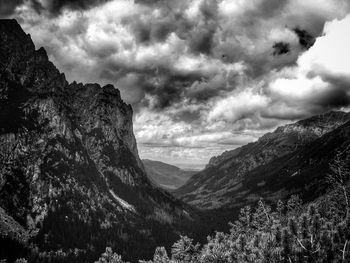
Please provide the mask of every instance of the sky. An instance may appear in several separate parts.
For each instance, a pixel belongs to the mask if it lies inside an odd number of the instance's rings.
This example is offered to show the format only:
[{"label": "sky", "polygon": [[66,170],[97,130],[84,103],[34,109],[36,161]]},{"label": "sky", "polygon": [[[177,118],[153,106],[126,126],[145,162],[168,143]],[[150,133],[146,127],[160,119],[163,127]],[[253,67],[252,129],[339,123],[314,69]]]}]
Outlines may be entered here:
[{"label": "sky", "polygon": [[142,0],[0,0],[0,18],[16,18],[26,32],[30,33],[37,48],[43,46],[58,69],[66,74],[68,81],[89,82],[104,84],[111,83],[121,91],[122,98],[134,107],[134,129],[140,157],[175,164],[183,168],[203,168],[211,157],[256,140],[265,133],[274,130],[277,126],[331,110],[348,109],[350,100],[350,1],[344,0]]}]

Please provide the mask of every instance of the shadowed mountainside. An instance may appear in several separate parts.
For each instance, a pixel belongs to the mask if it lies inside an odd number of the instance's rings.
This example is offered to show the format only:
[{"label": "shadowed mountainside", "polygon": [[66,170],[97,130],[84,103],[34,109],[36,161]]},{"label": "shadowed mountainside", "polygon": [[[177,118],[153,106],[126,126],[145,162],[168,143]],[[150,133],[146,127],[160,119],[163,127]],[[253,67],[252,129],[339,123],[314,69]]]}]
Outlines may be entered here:
[{"label": "shadowed mountainside", "polygon": [[[331,161],[337,151],[341,151],[349,146],[349,126],[350,114],[342,112],[330,112],[277,128],[274,132],[265,134],[256,142],[251,143],[231,151],[226,152],[217,157],[212,158],[206,168],[192,177],[186,184],[175,191],[175,195],[187,202],[203,209],[211,209],[229,207],[239,207],[256,202],[261,197],[277,200],[295,193],[301,193],[306,197],[316,196],[322,188],[319,181],[326,175],[328,162]],[[318,149],[311,152],[311,149]]]},{"label": "shadowed mountainside", "polygon": [[191,223],[196,214],[189,206],[183,204],[164,191],[153,186],[147,177],[142,163],[139,158],[132,128],[132,107],[124,103],[118,90],[110,85],[102,87],[97,84],[68,83],[65,78],[48,59],[46,52],[43,48],[36,50],[30,36],[25,34],[16,20],[0,20],[0,235],[1,247],[0,258],[12,260],[16,257],[24,256],[32,261],[49,262],[87,262],[101,253],[108,244],[131,260],[150,257],[155,246],[171,244],[182,231],[187,232],[186,226]]}]

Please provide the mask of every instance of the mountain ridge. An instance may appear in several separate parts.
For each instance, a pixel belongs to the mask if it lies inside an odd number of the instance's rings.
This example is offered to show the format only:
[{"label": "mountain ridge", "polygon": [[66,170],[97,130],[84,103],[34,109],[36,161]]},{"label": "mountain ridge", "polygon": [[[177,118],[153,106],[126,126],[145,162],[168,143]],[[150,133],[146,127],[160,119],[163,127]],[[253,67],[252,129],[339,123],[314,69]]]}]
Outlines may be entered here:
[{"label": "mountain ridge", "polygon": [[132,108],[121,99],[119,91],[111,85],[101,86],[97,84],[68,83],[64,76],[48,59],[46,51],[42,48],[36,50],[30,36],[26,34],[15,20],[0,20],[0,233],[1,257],[13,260],[15,256],[22,256],[32,261],[54,260],[61,262],[85,262],[98,257],[108,244],[128,259],[149,258],[156,245],[172,244],[197,214],[195,210],[176,199],[163,190],[154,187],[147,177],[142,163],[138,155],[135,137],[132,128]]},{"label": "mountain ridge", "polygon": [[217,208],[232,201],[231,199],[225,196],[227,191],[231,188],[235,186],[239,188],[241,182],[247,174],[261,166],[268,166],[271,161],[278,160],[282,162],[282,158],[305,147],[310,143],[339,127],[350,120],[350,113],[335,111],[319,115],[277,128],[274,132],[265,134],[257,141],[246,145],[231,151],[226,152],[220,156],[212,159],[207,168],[193,176],[186,184],[175,191],[174,194],[183,200],[203,209]]}]

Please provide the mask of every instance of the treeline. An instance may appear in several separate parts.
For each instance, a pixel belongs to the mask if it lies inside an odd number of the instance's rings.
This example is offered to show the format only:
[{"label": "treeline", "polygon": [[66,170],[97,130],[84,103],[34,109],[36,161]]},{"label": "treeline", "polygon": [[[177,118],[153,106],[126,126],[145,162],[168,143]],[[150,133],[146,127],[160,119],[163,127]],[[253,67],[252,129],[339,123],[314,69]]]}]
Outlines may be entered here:
[{"label": "treeline", "polygon": [[[148,261],[138,260],[142,263],[266,263],[284,262],[289,263],[315,263],[350,262],[350,222],[349,189],[348,185],[350,176],[349,162],[349,155],[339,154],[330,166],[330,171],[327,181],[330,187],[328,192],[311,204],[304,204],[298,196],[294,195],[284,202],[280,201],[271,204],[261,199],[255,207],[246,206],[241,209],[236,221],[230,224],[230,230],[226,233],[218,232],[208,237],[206,242],[199,244],[187,236],[183,236],[170,247],[157,247],[152,254],[151,241],[145,239],[141,242],[134,243],[138,239],[134,236],[130,236],[128,242],[116,239],[106,250],[95,263],[124,263],[124,258],[131,255],[124,253],[122,256],[112,251],[111,247],[126,251],[117,244],[123,245],[127,244],[131,247],[127,251],[133,255],[140,255],[140,250],[147,250],[154,258]],[[36,251],[32,252],[34,256],[26,257],[29,262],[78,262],[79,249],[76,249],[70,253],[56,250],[55,254]],[[79,257],[79,262],[92,262],[98,258],[91,255],[84,255],[84,260]],[[167,231],[162,227],[159,231],[166,235]],[[101,251],[103,245],[101,244],[95,251]],[[20,262],[26,262],[22,258]],[[154,226],[159,228],[159,224]]]},{"label": "treeline", "polygon": [[[169,255],[164,247],[158,247],[155,251],[153,260],[141,262],[154,263],[163,263],[182,262],[186,263],[219,262],[284,262],[288,263],[305,262],[350,262],[350,231],[348,218],[330,218],[314,205],[310,205],[305,213],[301,212],[301,201],[298,197],[294,196],[285,204],[279,201],[274,210],[262,200],[254,210],[248,207],[242,209],[238,220],[231,224],[231,229],[229,233],[218,232],[213,236],[209,236],[206,244],[202,246],[185,236],[181,237],[172,247]],[[122,263],[123,261],[119,255],[112,252],[111,248],[107,248],[105,253],[96,263]],[[342,215],[342,211],[337,211]]]},{"label": "treeline", "polygon": [[[310,205],[303,205],[301,199],[297,196],[293,196],[286,202],[279,201],[271,206],[261,199],[255,208],[245,207],[241,209],[238,219],[232,224],[229,233],[216,232],[213,236],[209,236],[206,245],[195,244],[191,238],[181,236],[168,252],[164,247],[157,247],[152,260],[139,262],[144,263],[217,263],[222,262],[253,263],[272,263],[276,262],[295,263],[313,262],[317,263],[344,262],[350,262],[350,225],[349,198],[347,183],[350,175],[348,164],[349,158],[342,159],[339,154],[330,166],[331,173],[327,179],[331,187],[330,192]],[[106,251],[96,263],[123,263],[122,257],[112,252],[112,248],[107,248]]]}]

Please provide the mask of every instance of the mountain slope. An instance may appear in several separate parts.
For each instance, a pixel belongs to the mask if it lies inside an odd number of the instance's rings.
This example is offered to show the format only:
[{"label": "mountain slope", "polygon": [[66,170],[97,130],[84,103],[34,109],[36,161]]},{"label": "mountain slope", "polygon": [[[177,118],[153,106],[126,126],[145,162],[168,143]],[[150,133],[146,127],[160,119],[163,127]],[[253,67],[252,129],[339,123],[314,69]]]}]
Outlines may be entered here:
[{"label": "mountain slope", "polygon": [[324,194],[327,186],[326,177],[329,172],[329,162],[330,164],[338,153],[343,158],[349,157],[350,153],[350,121],[317,139],[298,150],[285,156],[278,158],[267,165],[260,166],[248,173],[242,183],[247,192],[242,195],[238,196],[238,192],[233,191],[228,195],[236,197],[239,204],[239,199],[243,200],[252,200],[252,195],[264,197],[269,200],[276,200],[291,194],[297,194],[301,196],[304,201],[311,201]]},{"label": "mountain slope", "polygon": [[[175,191],[175,195],[182,198],[186,202],[204,209],[245,205],[245,201],[236,199],[237,191],[244,195],[249,193],[252,194],[247,188],[243,187],[249,175],[255,173],[256,178],[260,178],[259,186],[269,192],[269,184],[262,178],[269,177],[271,173],[278,170],[275,165],[283,166],[286,162],[290,160],[291,155],[298,155],[298,151],[308,149],[308,145],[347,122],[350,118],[350,114],[342,112],[331,112],[317,116],[278,128],[274,132],[263,135],[257,142],[248,144],[232,151],[226,152],[220,156],[211,159],[206,169],[193,176],[184,186]],[[299,162],[303,163],[307,160],[298,159]],[[275,191],[279,191],[283,188],[276,188]],[[258,192],[254,195],[258,196]],[[258,198],[250,198],[255,200]]]},{"label": "mountain slope", "polygon": [[48,59],[46,52],[43,48],[36,50],[30,36],[26,35],[15,20],[0,20],[0,221],[1,247],[0,258],[14,259],[21,256],[29,257],[31,261],[85,262],[97,258],[107,245],[111,246],[130,260],[137,258],[148,258],[157,244],[171,244],[187,223],[191,222],[193,214],[191,209],[165,192],[154,187],[148,179],[141,161],[138,156],[136,144],[132,128],[132,108],[121,100],[119,91],[110,85],[101,87],[97,84],[86,84],[68,83],[65,78]]},{"label": "mountain slope", "polygon": [[161,162],[157,161],[150,160],[144,159],[142,161],[144,165],[147,174],[152,182],[166,190],[173,190],[178,188],[184,184],[197,172],[195,171],[189,171],[183,170],[178,167]]}]

